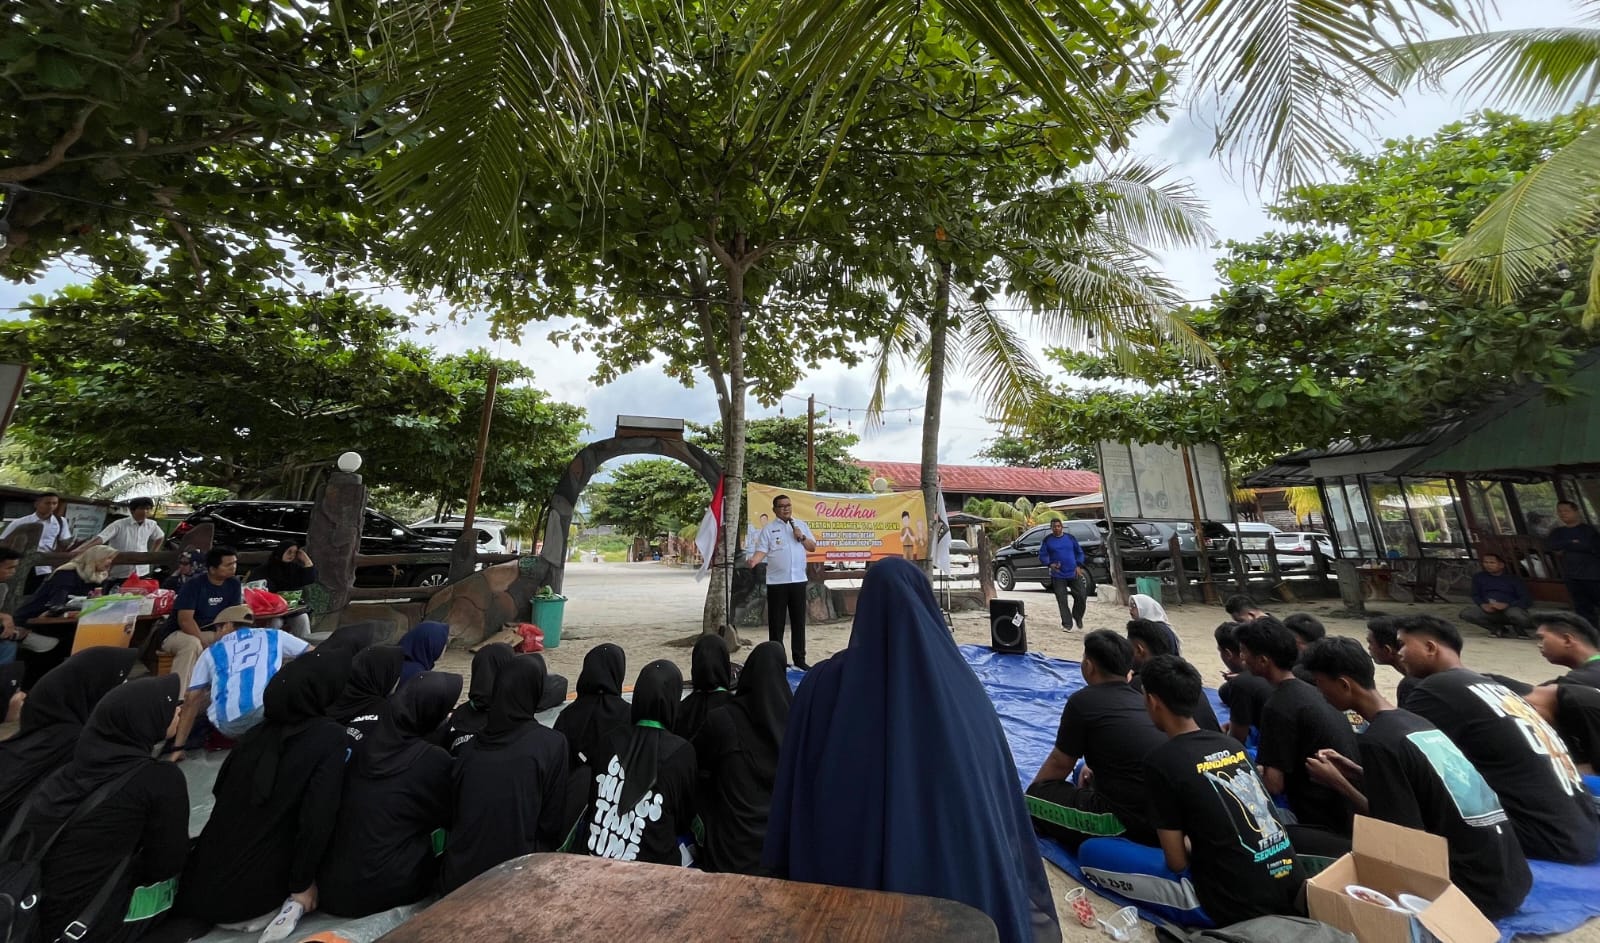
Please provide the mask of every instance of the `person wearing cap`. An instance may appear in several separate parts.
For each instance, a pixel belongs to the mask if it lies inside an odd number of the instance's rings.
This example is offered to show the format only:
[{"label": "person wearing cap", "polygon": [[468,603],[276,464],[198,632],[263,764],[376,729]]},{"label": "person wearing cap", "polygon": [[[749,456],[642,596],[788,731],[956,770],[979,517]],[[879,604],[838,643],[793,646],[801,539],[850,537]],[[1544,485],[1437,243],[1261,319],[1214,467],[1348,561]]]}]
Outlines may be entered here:
[{"label": "person wearing cap", "polygon": [[205,629],[215,634],[215,640],[207,647],[190,676],[184,707],[171,758],[175,761],[183,760],[183,748],[201,711],[222,736],[235,740],[263,720],[263,694],[271,678],[290,660],[310,650],[310,644],[282,630],[252,627],[253,614],[246,605],[233,605],[221,611]]}]

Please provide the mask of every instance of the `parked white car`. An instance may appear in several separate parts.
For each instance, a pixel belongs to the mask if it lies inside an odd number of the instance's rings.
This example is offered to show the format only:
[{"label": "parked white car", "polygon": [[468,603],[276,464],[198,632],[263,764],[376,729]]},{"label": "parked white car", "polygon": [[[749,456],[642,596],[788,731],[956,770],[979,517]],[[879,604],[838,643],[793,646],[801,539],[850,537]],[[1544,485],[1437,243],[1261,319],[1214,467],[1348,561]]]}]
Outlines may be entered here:
[{"label": "parked white car", "polygon": [[1273,536],[1279,570],[1303,569],[1310,566],[1312,559],[1311,553],[1313,545],[1318,547],[1323,557],[1330,561],[1336,559],[1335,547],[1330,535],[1318,532],[1281,532]]},{"label": "parked white car", "polygon": [[[474,528],[478,533],[478,550],[484,553],[508,553],[504,534],[505,523],[491,519],[477,518],[474,522]],[[465,522],[458,518],[443,522],[424,520],[411,525],[411,529],[424,535],[452,540],[459,539]]]}]

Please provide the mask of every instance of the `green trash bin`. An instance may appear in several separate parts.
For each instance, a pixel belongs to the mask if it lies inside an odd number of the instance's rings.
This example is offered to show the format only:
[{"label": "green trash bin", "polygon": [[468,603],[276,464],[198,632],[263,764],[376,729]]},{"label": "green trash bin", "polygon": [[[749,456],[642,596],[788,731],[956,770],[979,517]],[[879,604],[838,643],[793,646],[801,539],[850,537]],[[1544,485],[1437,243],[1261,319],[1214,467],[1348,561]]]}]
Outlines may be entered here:
[{"label": "green trash bin", "polygon": [[540,628],[544,636],[544,647],[549,648],[558,647],[560,642],[563,616],[566,597],[559,595],[551,596],[536,596],[532,601],[531,621]]},{"label": "green trash bin", "polygon": [[1136,578],[1136,593],[1149,596],[1159,602],[1163,602],[1163,584],[1159,577],[1140,576]]}]

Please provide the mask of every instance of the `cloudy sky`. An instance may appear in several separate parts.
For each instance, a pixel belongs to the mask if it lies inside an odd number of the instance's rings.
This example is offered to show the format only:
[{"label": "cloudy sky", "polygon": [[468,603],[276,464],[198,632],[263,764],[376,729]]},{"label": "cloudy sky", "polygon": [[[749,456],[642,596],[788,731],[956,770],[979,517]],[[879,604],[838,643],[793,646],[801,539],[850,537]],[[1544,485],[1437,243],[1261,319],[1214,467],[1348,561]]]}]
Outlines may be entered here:
[{"label": "cloudy sky", "polygon": [[[647,363],[608,386],[597,387],[588,380],[596,363],[591,355],[555,345],[547,339],[554,325],[530,326],[519,344],[490,340],[485,324],[468,322],[429,332],[425,323],[417,326],[418,339],[448,353],[482,346],[532,366],[538,387],[588,409],[592,439],[609,436],[617,414],[658,415],[706,422],[716,419],[715,398],[708,382],[687,389]],[[1134,153],[1171,163],[1177,176],[1188,178],[1211,207],[1212,223],[1221,239],[1249,239],[1270,228],[1261,193],[1208,155],[1212,135],[1202,115],[1179,113],[1169,125],[1146,128],[1134,141]],[[835,407],[832,418],[839,425],[849,424],[864,437],[855,454],[864,459],[918,461],[920,449],[919,413],[897,413],[877,430],[865,430],[862,411],[871,396],[867,371],[831,364],[804,378],[794,392],[802,400],[808,393]],[[1367,139],[1375,151],[1384,139],[1425,134],[1468,113],[1476,105],[1449,89],[1439,92],[1413,92],[1378,120]],[[941,462],[971,463],[995,430],[960,379],[947,384],[940,448]],[[1202,249],[1166,254],[1161,261],[1188,298],[1203,299],[1214,289],[1213,250]],[[1495,28],[1562,25],[1577,22],[1573,7],[1559,0],[1526,0],[1504,6],[1494,15]],[[30,294],[76,280],[71,271],[59,270],[34,287],[0,284],[0,307],[14,305]],[[923,397],[921,380],[908,370],[897,376],[889,407],[920,407]],[[399,293],[376,297],[402,310],[409,300]],[[791,400],[783,407],[790,415],[804,411],[804,403]],[[777,414],[751,403],[752,416]]]}]

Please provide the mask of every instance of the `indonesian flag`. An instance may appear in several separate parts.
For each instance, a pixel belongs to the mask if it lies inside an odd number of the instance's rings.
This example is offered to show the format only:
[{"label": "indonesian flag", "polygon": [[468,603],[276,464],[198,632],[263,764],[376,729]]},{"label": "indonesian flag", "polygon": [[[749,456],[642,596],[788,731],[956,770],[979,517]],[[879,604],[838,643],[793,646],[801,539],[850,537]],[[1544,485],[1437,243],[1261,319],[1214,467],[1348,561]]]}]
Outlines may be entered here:
[{"label": "indonesian flag", "polygon": [[696,575],[696,580],[700,581],[706,576],[714,558],[722,519],[724,496],[724,478],[719,478],[713,497],[700,523],[695,542],[702,556],[702,563]]}]

